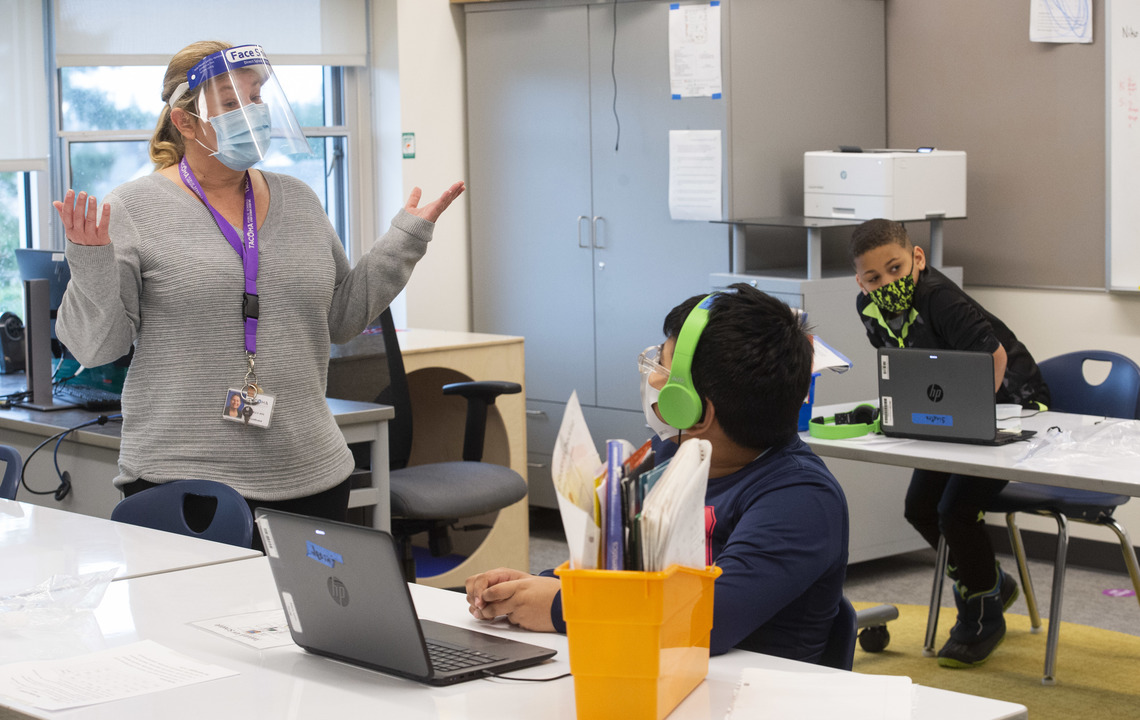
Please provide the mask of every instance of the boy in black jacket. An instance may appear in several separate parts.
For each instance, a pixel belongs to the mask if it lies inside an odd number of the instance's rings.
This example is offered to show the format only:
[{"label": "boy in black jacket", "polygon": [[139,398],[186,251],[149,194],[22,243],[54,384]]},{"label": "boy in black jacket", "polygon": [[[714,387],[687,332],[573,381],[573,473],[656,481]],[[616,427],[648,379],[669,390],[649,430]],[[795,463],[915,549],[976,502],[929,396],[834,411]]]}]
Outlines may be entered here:
[{"label": "boy in black jacket", "polygon": [[[1049,401],[1048,389],[1032,356],[1009,328],[935,268],[927,267],[923,248],[912,245],[902,223],[876,218],[859,225],[851,236],[850,256],[861,292],[855,304],[872,345],[989,352],[993,355],[996,401],[1040,409]],[[954,593],[959,615],[948,640],[938,654],[940,666],[971,667],[984,663],[1006,634],[1003,613],[1018,596],[1017,582],[998,567],[984,524],[984,509],[1005,485],[1004,481],[915,469],[907,495],[904,515],[933,548],[944,535],[950,552],[949,575],[955,580]]]}]

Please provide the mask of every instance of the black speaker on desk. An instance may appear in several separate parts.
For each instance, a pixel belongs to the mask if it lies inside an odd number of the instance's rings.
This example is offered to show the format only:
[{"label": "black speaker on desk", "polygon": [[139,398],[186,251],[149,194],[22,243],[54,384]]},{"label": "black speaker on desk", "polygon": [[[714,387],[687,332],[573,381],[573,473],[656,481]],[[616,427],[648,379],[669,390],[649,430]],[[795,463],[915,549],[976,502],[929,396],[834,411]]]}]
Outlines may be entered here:
[{"label": "black speaker on desk", "polygon": [[4,312],[0,317],[0,374],[8,374],[25,371],[25,352],[24,327],[20,318],[11,312]]}]

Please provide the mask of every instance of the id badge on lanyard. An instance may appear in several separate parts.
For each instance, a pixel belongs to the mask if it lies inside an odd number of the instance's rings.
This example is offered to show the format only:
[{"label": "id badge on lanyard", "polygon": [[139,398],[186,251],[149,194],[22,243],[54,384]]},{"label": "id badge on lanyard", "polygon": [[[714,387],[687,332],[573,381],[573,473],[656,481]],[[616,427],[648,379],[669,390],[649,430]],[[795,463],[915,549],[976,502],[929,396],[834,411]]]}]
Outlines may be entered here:
[{"label": "id badge on lanyard", "polygon": [[223,419],[263,428],[269,427],[275,398],[263,392],[257,380],[255,369],[256,339],[259,314],[259,299],[257,291],[258,259],[258,235],[254,194],[248,170],[245,174],[242,233],[241,234],[210,204],[184,156],[179,165],[180,176],[187,187],[193,191],[213,215],[219,229],[242,260],[245,281],[242,299],[245,345],[247,356],[247,371],[241,387],[228,389],[222,414]]}]

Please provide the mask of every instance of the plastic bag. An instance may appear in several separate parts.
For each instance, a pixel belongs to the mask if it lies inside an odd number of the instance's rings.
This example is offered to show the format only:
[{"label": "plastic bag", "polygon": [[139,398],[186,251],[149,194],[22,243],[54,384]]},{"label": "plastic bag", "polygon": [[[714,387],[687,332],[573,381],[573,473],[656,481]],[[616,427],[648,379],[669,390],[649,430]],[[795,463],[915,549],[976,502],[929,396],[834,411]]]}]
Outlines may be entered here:
[{"label": "plastic bag", "polygon": [[1128,420],[1106,419],[1095,424],[1076,427],[1070,431],[1054,427],[1032,439],[1023,455],[1014,462],[1017,466],[1040,470],[1084,474],[1092,467],[1118,471],[1125,467],[1136,467],[1135,463],[1140,463],[1140,421]]}]

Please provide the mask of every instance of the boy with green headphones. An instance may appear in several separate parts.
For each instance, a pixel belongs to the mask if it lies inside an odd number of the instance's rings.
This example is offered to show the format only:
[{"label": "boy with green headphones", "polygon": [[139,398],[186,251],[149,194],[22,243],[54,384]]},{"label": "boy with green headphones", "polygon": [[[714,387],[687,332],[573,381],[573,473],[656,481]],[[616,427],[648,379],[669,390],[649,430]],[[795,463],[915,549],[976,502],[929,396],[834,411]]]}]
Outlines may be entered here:
[{"label": "boy with green headphones", "polygon": [[[647,420],[656,433],[654,447],[658,463],[671,457],[682,440],[701,437],[713,445],[705,503],[707,560],[723,570],[715,585],[711,652],[716,655],[735,647],[811,662],[820,661],[841,602],[847,562],[848,518],[844,493],[821,460],[798,438],[798,415],[811,381],[812,345],[801,318],[785,304],[749,286],[738,283],[724,292],[695,296],[675,307],[664,320],[665,342],[644,352],[639,360]],[[513,623],[532,630],[564,631],[559,580],[502,568],[468,578],[466,585],[471,614],[482,620],[505,616]]]}]

